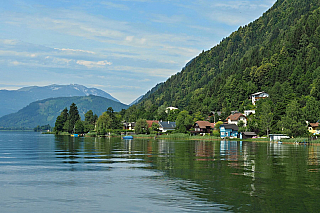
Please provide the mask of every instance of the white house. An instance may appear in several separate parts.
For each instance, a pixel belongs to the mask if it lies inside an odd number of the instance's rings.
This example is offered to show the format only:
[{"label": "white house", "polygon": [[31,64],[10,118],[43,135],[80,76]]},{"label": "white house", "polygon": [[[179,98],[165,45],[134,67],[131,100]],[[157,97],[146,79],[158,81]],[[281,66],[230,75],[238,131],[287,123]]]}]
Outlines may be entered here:
[{"label": "white house", "polygon": [[173,107],[167,107],[166,109],[166,113],[170,113],[168,112],[172,110],[177,110],[179,108]]},{"label": "white house", "polygon": [[226,120],[228,123],[229,124],[234,124],[238,125],[239,122],[242,121],[244,125],[244,128],[247,124],[247,119],[245,115],[241,113],[234,113],[236,114],[232,114],[226,118]]},{"label": "white house", "polygon": [[256,101],[258,101],[260,99],[268,98],[269,96],[270,95],[265,92],[263,90],[262,92],[258,92],[250,95],[250,99],[252,100],[252,104],[255,105]]}]

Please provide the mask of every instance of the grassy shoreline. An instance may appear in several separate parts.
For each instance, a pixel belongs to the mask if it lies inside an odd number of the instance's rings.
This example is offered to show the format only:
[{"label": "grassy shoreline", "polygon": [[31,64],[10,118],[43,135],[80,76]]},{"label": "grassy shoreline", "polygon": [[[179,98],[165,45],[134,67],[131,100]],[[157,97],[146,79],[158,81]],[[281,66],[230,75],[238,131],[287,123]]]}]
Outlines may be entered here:
[{"label": "grassy shoreline", "polygon": [[[220,140],[236,141],[257,142],[279,142],[277,141],[270,141],[269,138],[250,138],[246,139],[232,138],[223,139],[219,137],[206,135],[204,136],[192,136],[188,134],[180,133],[176,133],[172,134],[165,135],[147,134],[143,134],[133,135],[134,138],[145,139],[164,139],[185,140],[200,140],[215,141]],[[282,139],[281,141],[282,143],[291,144],[299,143],[302,144],[307,143],[316,144],[320,144],[320,137],[319,139],[310,141],[308,138],[292,138],[288,139]],[[90,133],[85,135],[85,137],[110,137],[111,136],[106,136],[93,134],[91,134]],[[63,132],[57,135],[67,135],[71,136],[71,134]],[[53,132],[44,132],[41,134],[56,134]],[[112,138],[113,137],[122,137],[124,136],[118,135],[111,135]]]}]

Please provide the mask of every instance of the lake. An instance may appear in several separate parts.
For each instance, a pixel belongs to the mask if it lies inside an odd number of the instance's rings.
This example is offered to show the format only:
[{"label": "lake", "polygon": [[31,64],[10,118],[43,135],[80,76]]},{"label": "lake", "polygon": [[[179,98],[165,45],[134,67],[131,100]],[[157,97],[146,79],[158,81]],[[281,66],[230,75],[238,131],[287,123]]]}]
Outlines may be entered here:
[{"label": "lake", "polygon": [[138,212],[318,212],[320,207],[320,178],[319,167],[320,159],[320,146],[268,143],[259,142],[213,141],[184,141],[143,139],[125,140],[118,138],[74,138],[66,136],[45,135],[33,132],[18,132],[0,131],[0,212]]}]

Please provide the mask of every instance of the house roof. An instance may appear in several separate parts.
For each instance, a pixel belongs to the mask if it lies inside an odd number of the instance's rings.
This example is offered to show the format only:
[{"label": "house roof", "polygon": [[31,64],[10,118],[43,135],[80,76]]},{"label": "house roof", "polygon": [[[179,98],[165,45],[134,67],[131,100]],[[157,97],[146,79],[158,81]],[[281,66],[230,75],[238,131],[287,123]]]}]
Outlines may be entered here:
[{"label": "house roof", "polygon": [[238,131],[238,126],[235,124],[221,124],[220,127],[220,129],[223,125],[225,129],[230,129]]},{"label": "house roof", "polygon": [[213,128],[214,126],[214,124],[207,121],[197,121],[194,123],[198,124],[199,128],[205,128],[209,126],[209,127]]},{"label": "house roof", "polygon": [[153,123],[159,123],[159,121],[155,120],[147,120],[148,128],[151,128]]},{"label": "house roof", "polygon": [[250,95],[250,97],[259,95],[263,93],[264,93],[268,94],[266,92],[262,91],[263,92],[258,92]]},{"label": "house roof", "polygon": [[243,132],[244,135],[249,136],[256,136],[258,135],[254,132]]},{"label": "house roof", "polygon": [[163,122],[159,122],[160,126],[162,126],[163,129],[175,129],[176,125],[176,122],[165,121]]},{"label": "house roof", "polygon": [[241,113],[236,113],[234,114],[233,114],[227,117],[226,120],[230,119],[231,121],[235,121],[239,120],[240,117],[245,117],[247,119],[245,115]]},{"label": "house roof", "polygon": [[225,129],[230,129],[238,131],[238,129],[239,129],[237,125],[233,124],[221,124],[220,127],[220,129],[223,125]]},{"label": "house roof", "polygon": [[309,123],[310,126],[314,128],[318,127],[319,125],[319,123],[317,122],[315,123]]}]

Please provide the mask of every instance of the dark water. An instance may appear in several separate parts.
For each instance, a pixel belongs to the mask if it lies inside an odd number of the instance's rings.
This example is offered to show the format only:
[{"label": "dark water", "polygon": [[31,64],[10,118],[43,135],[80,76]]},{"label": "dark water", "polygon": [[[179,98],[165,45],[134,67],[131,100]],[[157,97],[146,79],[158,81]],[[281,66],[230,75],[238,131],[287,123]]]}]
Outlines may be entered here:
[{"label": "dark water", "polygon": [[320,146],[313,146],[282,144],[212,141],[141,140],[137,139],[130,141],[117,138],[82,138],[60,137],[30,132],[0,132],[0,212],[319,212],[320,206],[320,177],[319,168]]}]

